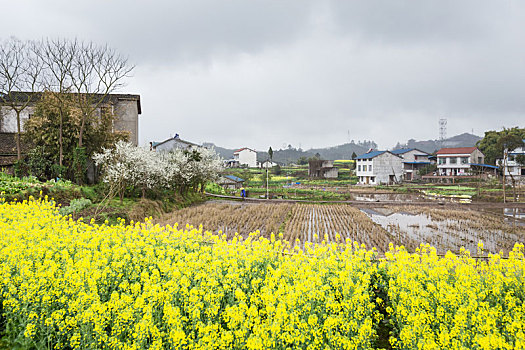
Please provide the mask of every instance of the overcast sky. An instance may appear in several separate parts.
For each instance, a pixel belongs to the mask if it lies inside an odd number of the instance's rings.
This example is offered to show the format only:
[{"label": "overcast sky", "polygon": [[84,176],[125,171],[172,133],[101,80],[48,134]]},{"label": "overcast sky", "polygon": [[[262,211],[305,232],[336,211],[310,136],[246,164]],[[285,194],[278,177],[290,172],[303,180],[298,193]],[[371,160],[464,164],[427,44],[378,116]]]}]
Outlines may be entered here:
[{"label": "overcast sky", "polygon": [[420,1],[287,1],[219,0],[111,1],[105,0],[77,1],[0,1],[3,14],[0,23],[0,36],[15,36],[21,39],[38,39],[44,37],[68,37],[109,44],[124,54],[137,66],[122,93],[141,94],[143,113],[140,117],[139,142],[162,141],[178,132],[183,139],[199,143],[208,142],[231,148],[246,146],[260,150],[277,149],[289,144],[304,148],[332,146],[354,140],[375,140],[381,148],[392,148],[398,140],[438,138],[438,119],[448,118],[448,136],[471,131],[481,136],[485,130],[516,126],[525,127],[525,1]]}]

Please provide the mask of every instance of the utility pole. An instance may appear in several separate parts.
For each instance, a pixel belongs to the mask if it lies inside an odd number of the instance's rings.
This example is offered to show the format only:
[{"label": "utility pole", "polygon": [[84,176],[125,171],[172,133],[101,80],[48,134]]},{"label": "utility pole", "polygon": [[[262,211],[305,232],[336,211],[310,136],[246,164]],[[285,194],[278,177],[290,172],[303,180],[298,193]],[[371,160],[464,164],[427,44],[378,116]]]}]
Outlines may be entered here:
[{"label": "utility pole", "polygon": [[506,192],[505,188],[506,182],[506,170],[509,168],[507,168],[508,150],[506,147],[504,150],[503,169],[503,203],[506,203]]},{"label": "utility pole", "polygon": [[268,151],[268,157],[266,163],[266,198],[268,201],[269,197],[269,179],[268,168],[269,162],[274,162],[272,161],[273,157],[273,151],[271,146]]},{"label": "utility pole", "polygon": [[266,189],[266,199],[269,200],[269,182],[268,167],[268,163],[269,163],[267,159],[266,166],[266,186],[267,184]]}]

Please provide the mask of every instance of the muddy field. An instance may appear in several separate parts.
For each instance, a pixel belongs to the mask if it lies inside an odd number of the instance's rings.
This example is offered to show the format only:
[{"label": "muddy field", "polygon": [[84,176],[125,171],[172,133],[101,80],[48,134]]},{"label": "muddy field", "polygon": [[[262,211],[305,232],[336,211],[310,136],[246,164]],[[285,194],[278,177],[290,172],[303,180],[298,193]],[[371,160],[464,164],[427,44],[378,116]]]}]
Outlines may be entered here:
[{"label": "muddy field", "polygon": [[525,223],[522,208],[473,210],[461,207],[447,208],[425,207],[426,206],[359,207],[341,204],[322,205],[285,203],[273,204],[222,202],[209,202],[205,204],[173,212],[158,220],[160,224],[170,224],[189,225],[197,227],[202,224],[205,230],[225,234],[232,238],[236,232],[244,236],[258,230],[262,236],[269,237],[271,233],[283,233],[284,238],[294,244],[303,246],[305,242],[340,241],[349,240],[363,243],[368,247],[375,247],[383,253],[391,242],[397,245],[403,245],[412,252],[422,243],[429,243],[437,248],[441,254],[449,250],[456,252],[462,247],[476,253],[478,241],[483,241],[487,252],[508,252],[516,242],[525,242]]}]

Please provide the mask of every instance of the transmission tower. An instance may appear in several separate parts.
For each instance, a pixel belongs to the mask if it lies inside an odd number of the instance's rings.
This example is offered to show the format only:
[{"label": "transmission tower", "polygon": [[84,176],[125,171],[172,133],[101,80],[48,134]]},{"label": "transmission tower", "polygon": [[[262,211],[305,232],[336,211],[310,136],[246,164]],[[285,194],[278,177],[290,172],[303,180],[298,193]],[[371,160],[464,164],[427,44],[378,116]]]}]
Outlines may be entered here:
[{"label": "transmission tower", "polygon": [[440,119],[439,120],[439,139],[440,141],[444,141],[446,139],[447,135],[447,120],[446,118],[442,118]]}]

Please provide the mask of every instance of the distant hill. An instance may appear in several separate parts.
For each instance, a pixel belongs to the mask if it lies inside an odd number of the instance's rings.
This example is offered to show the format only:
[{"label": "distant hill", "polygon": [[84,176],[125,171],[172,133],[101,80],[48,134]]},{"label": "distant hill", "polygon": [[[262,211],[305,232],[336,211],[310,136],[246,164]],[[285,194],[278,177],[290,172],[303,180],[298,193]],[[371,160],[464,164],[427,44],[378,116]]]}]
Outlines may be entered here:
[{"label": "distant hill", "polygon": [[208,142],[209,143],[203,143],[203,146],[206,147],[214,147],[216,153],[224,159],[229,159],[233,158],[233,154],[235,150],[231,149],[224,148],[220,147]]},{"label": "distant hill", "polygon": [[[321,159],[333,160],[340,159],[351,159],[352,153],[359,155],[365,153],[371,148],[378,148],[374,141],[365,141],[356,143],[353,142],[326,148],[316,148],[305,151],[301,149],[297,149],[292,147],[285,149],[274,150],[273,156],[273,160],[278,163],[287,164],[297,162],[299,158],[304,157],[308,158],[313,157],[317,154],[320,155]],[[233,157],[234,149],[228,149],[217,146],[212,143],[204,143],[203,145],[207,147],[214,147],[216,152],[224,159],[229,159]],[[262,162],[268,158],[267,151],[258,151],[257,159]]]},{"label": "distant hill", "polygon": [[[283,164],[296,163],[300,157],[310,158],[319,155],[321,159],[334,160],[338,160],[351,159],[352,153],[359,155],[366,153],[370,148],[377,149],[377,144],[372,141],[358,141],[357,143],[353,142],[326,148],[317,148],[306,150],[298,149],[291,147],[284,149],[274,150],[273,159],[275,162]],[[481,137],[468,133],[464,133],[446,139],[442,142],[435,140],[417,141],[413,139],[408,140],[404,145],[399,143],[392,149],[409,148],[416,148],[429,153],[434,153],[439,149],[445,147],[468,147],[475,146],[477,141],[481,140]],[[203,145],[207,147],[213,146],[215,150],[223,159],[232,159],[235,149],[229,149],[214,145],[213,143],[204,143]],[[262,162],[268,158],[267,151],[258,151],[257,159]]]},{"label": "distant hill", "polygon": [[398,143],[393,149],[408,148],[415,148],[419,149],[428,153],[433,153],[441,148],[462,147],[472,147],[476,145],[476,142],[483,138],[469,133],[464,133],[459,135],[448,138],[443,141],[435,140],[417,141],[413,139],[408,140],[407,143],[403,144]]}]

